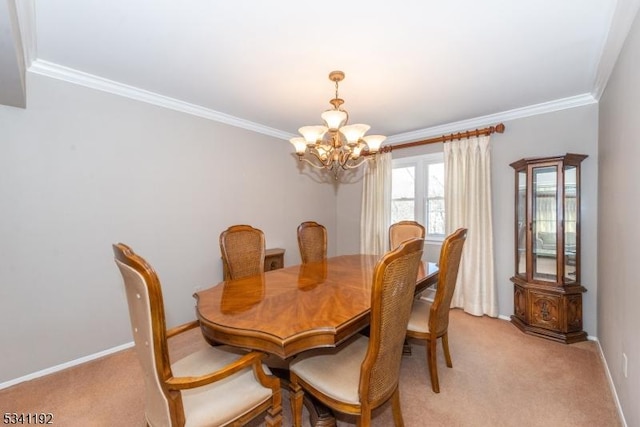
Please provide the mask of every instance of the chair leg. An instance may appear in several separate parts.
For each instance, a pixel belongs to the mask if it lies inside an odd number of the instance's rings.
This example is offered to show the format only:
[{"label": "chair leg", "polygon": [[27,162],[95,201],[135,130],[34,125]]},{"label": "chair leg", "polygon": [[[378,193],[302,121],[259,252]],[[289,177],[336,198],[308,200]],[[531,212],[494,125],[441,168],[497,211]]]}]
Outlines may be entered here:
[{"label": "chair leg", "polygon": [[279,415],[275,418],[270,415],[266,415],[268,416],[265,416],[265,426],[268,427],[281,427],[282,425],[282,417],[283,416]]},{"label": "chair leg", "polygon": [[439,393],[439,385],[437,371],[437,367],[436,346],[437,342],[435,338],[427,340],[426,345],[427,361],[430,373],[432,389],[435,393]]},{"label": "chair leg", "polygon": [[302,423],[302,411],[304,392],[302,388],[297,384],[297,381],[293,380],[290,385],[290,400],[293,422],[294,427],[301,427]]},{"label": "chair leg", "polygon": [[357,419],[356,423],[356,427],[370,427],[371,425],[371,408],[361,408],[361,412]]},{"label": "chair leg", "polygon": [[442,341],[444,352],[447,367],[452,368],[452,363],[448,342],[448,331],[447,333],[446,331],[442,337]]},{"label": "chair leg", "polygon": [[265,418],[265,427],[282,427],[282,417],[281,408],[272,408],[267,411]]},{"label": "chair leg", "polygon": [[404,427],[403,418],[400,403],[400,398],[399,387],[397,387],[392,396],[392,409],[395,427]]}]

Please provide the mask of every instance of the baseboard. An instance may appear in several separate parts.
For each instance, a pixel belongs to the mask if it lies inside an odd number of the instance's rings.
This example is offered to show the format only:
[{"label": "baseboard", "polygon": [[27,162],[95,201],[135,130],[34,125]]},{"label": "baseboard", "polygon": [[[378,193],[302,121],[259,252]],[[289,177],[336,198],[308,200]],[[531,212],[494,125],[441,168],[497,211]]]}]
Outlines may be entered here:
[{"label": "baseboard", "polygon": [[596,337],[587,337],[595,342],[596,342],[599,354],[605,368],[605,371],[611,392],[612,392],[616,406],[620,419],[622,422],[623,427],[627,427],[627,424],[624,415],[617,393],[614,382],[609,369],[608,364],[599,341]]},{"label": "baseboard", "polygon": [[86,356],[61,364],[35,372],[15,379],[0,383],[0,390],[20,383],[38,378],[75,366],[127,349],[134,346],[134,342],[130,342],[119,346]]}]

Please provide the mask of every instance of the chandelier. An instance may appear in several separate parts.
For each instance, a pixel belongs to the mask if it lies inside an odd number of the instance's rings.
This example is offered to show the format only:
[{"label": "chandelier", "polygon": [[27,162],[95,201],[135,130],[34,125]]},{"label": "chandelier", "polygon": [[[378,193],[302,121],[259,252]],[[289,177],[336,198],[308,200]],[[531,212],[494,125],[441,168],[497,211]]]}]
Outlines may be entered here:
[{"label": "chandelier", "polygon": [[329,101],[333,108],[325,111],[320,115],[325,125],[302,126],[298,131],[304,136],[291,138],[290,142],[294,145],[298,160],[306,162],[315,168],[331,170],[337,180],[339,171],[356,168],[364,163],[366,159],[376,154],[386,137],[381,135],[374,135],[364,136],[371,126],[364,124],[347,124],[349,116],[346,110],[340,108],[345,101],[338,96],[338,83],[343,80],[346,75],[341,71],[332,71],[329,75],[329,79],[335,83],[335,97]]}]

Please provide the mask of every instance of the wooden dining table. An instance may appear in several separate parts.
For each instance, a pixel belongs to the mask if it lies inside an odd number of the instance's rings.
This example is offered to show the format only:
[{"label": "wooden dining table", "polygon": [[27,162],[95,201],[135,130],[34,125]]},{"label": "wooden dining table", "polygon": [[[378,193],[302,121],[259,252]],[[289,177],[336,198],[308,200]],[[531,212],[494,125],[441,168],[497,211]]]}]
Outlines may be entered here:
[{"label": "wooden dining table", "polygon": [[[195,293],[197,314],[203,335],[211,342],[227,344],[239,347],[263,351],[285,359],[307,350],[323,347],[335,347],[367,326],[370,320],[371,296],[374,270],[379,256],[358,254],[332,257],[323,261],[292,266],[241,279],[224,281],[210,288]],[[438,268],[434,263],[422,262],[416,280],[416,294],[437,282]]]}]

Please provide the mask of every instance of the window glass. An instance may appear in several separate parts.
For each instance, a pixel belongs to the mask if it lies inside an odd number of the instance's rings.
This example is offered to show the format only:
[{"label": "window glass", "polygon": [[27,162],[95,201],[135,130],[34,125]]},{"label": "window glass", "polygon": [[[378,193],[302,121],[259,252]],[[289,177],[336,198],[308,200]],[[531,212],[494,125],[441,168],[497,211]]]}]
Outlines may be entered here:
[{"label": "window glass", "polygon": [[445,232],[444,183],[444,163],[431,163],[427,165],[428,174],[427,177],[427,197],[426,216],[427,234],[435,236],[444,236]]},{"label": "window glass", "polygon": [[391,212],[392,218],[392,222],[397,222],[403,220],[413,220],[415,211],[415,166],[402,166],[400,167],[394,167],[392,171],[392,184],[392,207]]},{"label": "window glass", "polygon": [[393,223],[403,220],[414,220],[424,225],[426,229],[428,239],[442,240],[445,234],[444,181],[444,168],[443,153],[437,153],[407,158],[393,159],[391,219]]}]

